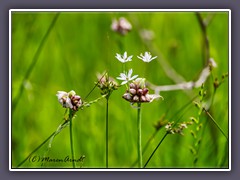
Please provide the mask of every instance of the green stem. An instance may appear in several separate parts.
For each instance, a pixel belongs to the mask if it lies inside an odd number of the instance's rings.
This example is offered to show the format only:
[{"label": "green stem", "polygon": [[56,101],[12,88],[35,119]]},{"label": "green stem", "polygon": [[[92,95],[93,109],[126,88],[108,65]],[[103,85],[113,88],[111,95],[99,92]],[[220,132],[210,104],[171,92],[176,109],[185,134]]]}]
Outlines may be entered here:
[{"label": "green stem", "polygon": [[[28,160],[29,156],[30,157],[39,149],[50,139],[55,136],[58,130],[56,131],[55,131],[45,140],[37,147],[25,158],[22,162],[18,164],[17,168],[18,168],[24,163]],[[66,121],[59,126],[63,127],[65,125],[67,125],[65,124],[69,121]]]},{"label": "green stem", "polygon": [[168,134],[169,133],[165,133],[164,137],[163,137],[157,146],[154,150],[145,164],[144,167],[145,168],[151,159],[152,157],[155,153],[158,148],[161,144]]},{"label": "green stem", "polygon": [[35,152],[43,146],[55,133],[54,131],[48,138],[44,141],[36,148],[20,163],[18,164],[17,168],[18,168],[24,163],[28,160],[28,158],[32,156]]},{"label": "green stem", "polygon": [[29,67],[28,68],[26,73],[21,83],[19,92],[18,93],[12,102],[12,113],[14,112],[21,97],[23,93],[24,89],[24,83],[29,77],[39,58],[40,54],[47,39],[55,24],[57,19],[58,19],[60,13],[57,13],[54,17],[46,33],[42,39],[36,52]]},{"label": "green stem", "polygon": [[137,119],[138,135],[138,162],[139,168],[142,168],[142,156],[141,141],[141,103],[138,103]]},{"label": "green stem", "polygon": [[[144,147],[142,151],[142,153],[143,155],[146,151],[148,147],[156,135],[159,130],[156,130],[148,140]],[[133,167],[138,163],[138,159],[132,164],[132,168]]]},{"label": "green stem", "polygon": [[71,150],[72,158],[72,162],[73,168],[75,168],[74,153],[73,143],[72,128],[72,119],[73,115],[71,111],[69,117],[70,123],[70,127],[69,125],[70,129],[70,142]]},{"label": "green stem", "polygon": [[106,168],[108,168],[108,96],[106,99]]},{"label": "green stem", "polygon": [[228,142],[228,137],[227,136],[218,124],[208,111],[204,108],[203,109],[205,112],[210,118],[217,127],[225,137]]},{"label": "green stem", "polygon": [[[174,127],[182,117],[185,112],[187,112],[187,108],[193,101],[193,100],[197,98],[199,96],[195,96],[195,97],[190,100],[190,101],[183,106],[175,113],[174,114],[171,118],[168,119],[171,119],[175,117],[180,113],[183,111],[184,111],[180,117],[178,118],[176,122],[173,126]],[[155,153],[156,151],[159,147],[168,134],[167,132],[160,141],[159,143],[154,150],[148,159],[144,166],[144,168],[146,167],[151,159]]]}]

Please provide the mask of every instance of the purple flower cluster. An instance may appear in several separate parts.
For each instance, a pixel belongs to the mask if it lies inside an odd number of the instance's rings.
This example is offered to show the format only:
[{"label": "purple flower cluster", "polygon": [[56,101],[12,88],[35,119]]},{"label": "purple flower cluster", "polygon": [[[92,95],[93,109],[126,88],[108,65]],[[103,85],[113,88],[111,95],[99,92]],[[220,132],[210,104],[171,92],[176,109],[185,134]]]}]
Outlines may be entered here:
[{"label": "purple flower cluster", "polygon": [[130,89],[126,91],[126,92],[123,96],[124,99],[130,102],[137,103],[150,102],[151,100],[151,99],[148,93],[150,91],[145,87],[139,87],[141,86],[135,83],[132,83],[129,85]]}]

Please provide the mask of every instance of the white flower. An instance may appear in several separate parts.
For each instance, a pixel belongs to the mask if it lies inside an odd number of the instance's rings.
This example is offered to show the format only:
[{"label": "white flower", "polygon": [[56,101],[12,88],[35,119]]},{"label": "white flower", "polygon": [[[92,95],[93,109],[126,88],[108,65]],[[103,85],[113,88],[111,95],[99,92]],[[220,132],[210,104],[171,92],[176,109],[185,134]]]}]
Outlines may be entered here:
[{"label": "white flower", "polygon": [[120,73],[120,77],[117,77],[117,79],[124,81],[120,84],[123,85],[129,82],[130,81],[131,81],[138,77],[138,75],[133,75],[135,76],[131,77],[133,71],[131,68],[128,73],[124,72],[126,73]]},{"label": "white flower", "polygon": [[187,125],[185,123],[181,123],[183,124],[180,124],[180,128],[185,129],[183,128],[187,128]]},{"label": "white flower", "polygon": [[125,53],[122,55],[121,55],[117,53],[116,52],[116,56],[115,56],[120,62],[124,63],[130,61],[132,61],[132,57],[134,57],[132,55],[128,57],[127,56],[127,52],[123,52]]},{"label": "white flower", "polygon": [[73,108],[73,106],[71,102],[71,99],[69,97],[69,93],[62,91],[58,91],[56,95],[58,98],[59,103],[64,107],[67,108]]},{"label": "white flower", "polygon": [[145,62],[149,62],[156,58],[157,58],[157,56],[153,57],[152,56],[150,52],[145,52],[144,57],[141,52],[140,56],[137,56],[137,57]]},{"label": "white flower", "polygon": [[162,98],[163,100],[163,97],[159,95],[155,94],[146,94],[147,101],[148,100],[150,103],[154,100],[158,100],[156,99]]}]

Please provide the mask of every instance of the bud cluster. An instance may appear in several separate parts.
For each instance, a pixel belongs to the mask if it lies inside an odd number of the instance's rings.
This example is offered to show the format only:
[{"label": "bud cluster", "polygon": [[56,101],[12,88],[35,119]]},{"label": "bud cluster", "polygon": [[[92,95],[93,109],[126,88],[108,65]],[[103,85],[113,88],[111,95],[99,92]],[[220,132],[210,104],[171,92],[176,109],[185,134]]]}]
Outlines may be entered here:
[{"label": "bud cluster", "polygon": [[139,102],[137,103],[150,102],[151,100],[151,99],[148,93],[150,91],[145,87],[141,88],[140,85],[137,84],[133,82],[129,85],[130,89],[129,88],[123,96],[124,99],[130,102],[134,102],[132,103]]},{"label": "bud cluster", "polygon": [[190,125],[193,123],[191,122],[185,122],[179,123],[177,127],[175,129],[173,126],[174,122],[168,122],[166,126],[165,127],[166,131],[170,134],[177,134],[184,135],[183,132],[183,130],[187,128],[188,126],[186,125]]},{"label": "bud cluster", "polygon": [[73,95],[70,97],[72,105],[72,109],[75,111],[77,111],[80,106],[82,105],[82,101],[80,96],[78,95]]},{"label": "bud cluster", "polygon": [[69,108],[75,111],[77,111],[79,107],[83,104],[80,96],[78,95],[76,95],[75,90],[74,92],[73,90],[68,93],[63,91],[58,91],[57,95],[59,103],[65,108]]},{"label": "bud cluster", "polygon": [[131,32],[132,26],[128,20],[123,17],[122,17],[120,18],[119,19],[119,20],[114,19],[112,23],[111,28],[112,30],[121,34],[122,35],[126,35],[130,30]]},{"label": "bud cluster", "polygon": [[98,87],[101,91],[101,94],[104,95],[110,95],[113,90],[117,90],[118,86],[118,85],[112,77],[109,77],[107,73],[106,74],[102,76],[100,75],[98,75],[98,82],[96,82],[96,83]]}]

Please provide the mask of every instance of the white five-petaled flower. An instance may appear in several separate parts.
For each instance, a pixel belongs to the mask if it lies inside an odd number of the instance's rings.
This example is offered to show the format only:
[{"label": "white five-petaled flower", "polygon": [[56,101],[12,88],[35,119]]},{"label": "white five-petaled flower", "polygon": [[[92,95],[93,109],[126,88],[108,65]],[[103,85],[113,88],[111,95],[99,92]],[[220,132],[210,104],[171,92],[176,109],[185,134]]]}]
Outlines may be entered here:
[{"label": "white five-petaled flower", "polygon": [[157,58],[157,56],[153,57],[152,56],[150,52],[145,52],[143,57],[142,52],[139,57],[138,55],[137,57],[145,62],[149,62],[156,58]]},{"label": "white five-petaled flower", "polygon": [[60,104],[64,107],[67,108],[73,108],[73,106],[71,100],[69,96],[69,93],[68,93],[64,91],[58,91],[56,95]]},{"label": "white five-petaled flower", "polygon": [[130,61],[132,61],[132,57],[134,57],[132,55],[128,57],[127,56],[127,52],[123,52],[125,53],[122,55],[121,55],[117,53],[116,52],[116,56],[115,56],[120,62],[124,63]]},{"label": "white five-petaled flower", "polygon": [[120,84],[123,85],[129,82],[130,81],[131,81],[138,77],[138,75],[136,75],[132,76],[132,74],[133,70],[131,68],[128,73],[124,72],[126,73],[120,73],[120,77],[117,77],[117,79],[124,81]]}]

